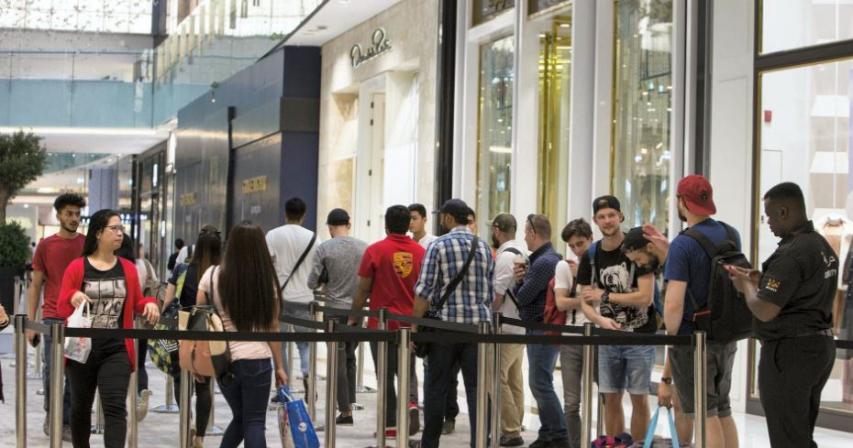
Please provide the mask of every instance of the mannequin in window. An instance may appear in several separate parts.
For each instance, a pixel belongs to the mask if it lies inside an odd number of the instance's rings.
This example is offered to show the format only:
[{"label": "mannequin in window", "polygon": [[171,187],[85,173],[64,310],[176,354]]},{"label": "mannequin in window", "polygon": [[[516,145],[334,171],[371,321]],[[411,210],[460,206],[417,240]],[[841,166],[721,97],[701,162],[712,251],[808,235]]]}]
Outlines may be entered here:
[{"label": "mannequin in window", "polygon": [[[837,212],[833,212],[816,221],[815,226],[819,232],[827,241],[838,256],[839,261],[847,260],[851,244],[853,241],[853,222],[846,217]],[[847,288],[848,283],[844,281],[844,276],[840,274],[838,288],[833,306],[833,332],[838,335],[841,330],[842,316],[844,311]]]}]

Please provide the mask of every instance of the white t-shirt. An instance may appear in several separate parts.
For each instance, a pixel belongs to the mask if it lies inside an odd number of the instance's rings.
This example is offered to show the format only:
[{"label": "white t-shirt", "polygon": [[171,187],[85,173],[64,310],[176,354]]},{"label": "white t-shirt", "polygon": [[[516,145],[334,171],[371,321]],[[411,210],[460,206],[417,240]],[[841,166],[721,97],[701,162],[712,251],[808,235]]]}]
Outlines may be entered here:
[{"label": "white t-shirt", "polygon": [[429,245],[434,241],[438,238],[437,237],[433,235],[429,234],[425,234],[425,236],[419,241],[418,242],[424,249],[428,249]]},{"label": "white t-shirt", "polygon": [[266,240],[278,277],[281,287],[292,273],[293,277],[289,282],[283,292],[283,299],[291,302],[310,303],[314,297],[313,292],[308,286],[307,281],[313,265],[313,260],[316,248],[320,242],[315,241],[308,254],[296,272],[292,272],[294,266],[310,242],[314,233],[304,227],[297,225],[288,224],[271,230],[266,234]]},{"label": "white t-shirt", "polygon": [[[565,289],[571,292],[574,281],[570,266],[566,260],[562,260],[556,265],[555,272],[555,276],[554,289]],[[572,325],[583,326],[588,320],[581,309],[567,311],[566,325]]]},{"label": "white t-shirt", "polygon": [[[519,255],[507,250],[513,248],[526,257],[528,252],[524,244],[518,241],[512,240],[501,245],[497,252],[494,273],[494,286],[495,294],[501,294],[505,296],[500,311],[504,317],[519,319],[519,311],[512,299],[507,295],[507,290],[514,287],[516,283],[514,275],[514,260]],[[506,334],[525,334],[525,329],[517,326],[504,324],[501,331]]]},{"label": "white t-shirt", "polygon": [[[144,290],[146,284],[149,280],[148,275],[148,269],[146,265],[146,260],[137,258],[135,261],[135,267],[136,265],[140,285]],[[155,272],[152,268],[151,272],[153,276],[152,279],[155,282],[159,282]]]},{"label": "white t-shirt", "polygon": [[176,259],[175,266],[177,266],[186,262],[186,261],[189,257],[189,249],[191,246],[194,250],[194,245],[185,245],[185,246],[181,248]]},{"label": "white t-shirt", "polygon": [[[198,290],[208,294],[214,302],[215,308],[222,319],[225,331],[234,332],[238,331],[232,323],[230,317],[222,308],[221,300],[218,293],[218,278],[221,271],[217,266],[210,266],[205,272],[199,281]],[[229,341],[229,347],[231,354],[232,362],[241,359],[265,359],[273,357],[268,342],[240,341]],[[208,290],[211,284],[211,279],[215,269],[216,274],[213,280],[212,285],[214,290],[212,293]],[[265,331],[278,331],[277,322],[274,327]]]}]

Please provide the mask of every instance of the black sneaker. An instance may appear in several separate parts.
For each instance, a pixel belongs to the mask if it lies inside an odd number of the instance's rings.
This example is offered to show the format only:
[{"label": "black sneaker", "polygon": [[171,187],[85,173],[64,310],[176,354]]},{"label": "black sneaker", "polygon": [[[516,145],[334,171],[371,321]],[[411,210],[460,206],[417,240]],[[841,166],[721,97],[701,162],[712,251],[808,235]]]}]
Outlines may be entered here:
[{"label": "black sneaker", "polygon": [[351,426],[354,424],[353,415],[345,416],[341,414],[335,419],[336,425],[344,425]]},{"label": "black sneaker", "polygon": [[560,439],[555,439],[550,441],[548,447],[551,448],[570,448],[571,446],[569,442],[568,438],[562,438]]},{"label": "black sneaker", "polygon": [[524,440],[520,435],[514,436],[501,435],[499,442],[499,445],[503,447],[513,447],[520,446],[524,445]]},{"label": "black sneaker", "polygon": [[453,434],[455,431],[455,420],[447,420],[443,423],[442,430],[442,434],[445,435]]},{"label": "black sneaker", "polygon": [[529,445],[529,448],[549,448],[550,446],[550,441],[546,441],[539,439],[538,439]]}]

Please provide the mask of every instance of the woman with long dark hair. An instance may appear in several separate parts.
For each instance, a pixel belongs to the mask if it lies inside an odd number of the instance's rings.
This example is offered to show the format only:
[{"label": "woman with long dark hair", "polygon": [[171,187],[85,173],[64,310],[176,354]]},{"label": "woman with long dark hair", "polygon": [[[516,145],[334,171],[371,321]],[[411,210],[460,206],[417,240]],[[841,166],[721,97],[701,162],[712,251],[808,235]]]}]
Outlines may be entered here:
[{"label": "woman with long dark hair", "polygon": [[[165,312],[177,297],[180,308],[189,308],[196,305],[196,297],[199,284],[199,278],[209,267],[219,265],[221,257],[221,248],[222,244],[219,232],[212,226],[205,226],[197,237],[193,252],[188,263],[183,263],[175,267],[167,285],[163,308]],[[196,397],[195,410],[195,431],[192,442],[194,448],[202,447],[212,405],[211,381],[209,377],[196,376],[194,383],[194,389]],[[179,396],[180,386],[180,376],[179,371],[173,378],[175,396]]]},{"label": "woman with long dark hair", "polygon": [[[116,251],[120,248],[125,231],[117,211],[101,210],[91,216],[82,257],[73,261],[65,271],[57,304],[57,315],[67,319],[77,307],[87,302],[90,304],[90,317],[93,328],[132,328],[134,315],[142,315],[150,323],[156,322],[160,314],[154,298],[143,298],[136,267],[132,262],[116,256]],[[104,444],[106,448],[120,448],[125,446],[127,424],[126,417],[126,399],[130,375],[135,368],[136,360],[132,339],[106,338],[93,338],[91,351],[85,363],[67,360],[67,372],[71,387],[71,419],[72,441],[75,448],[89,447],[92,407],[96,389],[99,393],[105,417]]]},{"label": "woman with long dark hair", "polygon": [[[279,286],[276,273],[261,229],[255,225],[240,224],[230,232],[221,266],[213,266],[206,271],[201,279],[196,300],[198,304],[212,303],[221,316],[226,331],[237,332],[277,332],[280,301]],[[247,447],[260,448],[267,447],[264,434],[267,402],[273,371],[277,385],[287,384],[287,376],[283,367],[280,342],[253,342],[231,341],[229,345],[232,362],[229,371],[230,375],[218,379],[220,388],[232,411],[233,417],[225,432],[220,448],[236,447],[243,441]]]}]

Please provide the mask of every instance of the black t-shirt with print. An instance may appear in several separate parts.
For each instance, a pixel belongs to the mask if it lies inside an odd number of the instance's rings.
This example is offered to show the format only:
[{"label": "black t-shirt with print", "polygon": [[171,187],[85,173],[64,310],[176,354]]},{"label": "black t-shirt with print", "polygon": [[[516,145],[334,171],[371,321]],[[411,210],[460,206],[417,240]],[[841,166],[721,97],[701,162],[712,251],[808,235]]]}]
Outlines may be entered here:
[{"label": "black t-shirt with print", "polygon": [[[621,245],[613,251],[607,251],[602,248],[601,241],[597,241],[595,253],[595,271],[593,274],[590,256],[593,247],[581,257],[578,270],[578,284],[584,286],[591,286],[594,280],[596,287],[606,290],[612,293],[629,293],[638,289],[638,278],[653,272],[647,268],[638,266],[625,256]],[[603,305],[598,309],[602,316],[611,318],[621,325],[624,330],[642,333],[656,333],[657,327],[653,305],[642,309],[626,306],[622,306],[611,302],[607,305]]]},{"label": "black t-shirt with print", "polygon": [[[84,280],[82,290],[89,297],[92,328],[107,328],[114,329],[121,328],[124,307],[127,296],[127,284],[122,266],[119,260],[110,270],[102,271],[91,265],[88,258],[84,258],[85,262]],[[92,338],[92,350],[105,355],[111,354],[125,350],[124,341],[117,338]]]}]

